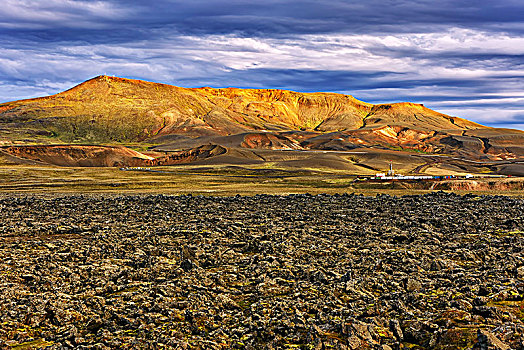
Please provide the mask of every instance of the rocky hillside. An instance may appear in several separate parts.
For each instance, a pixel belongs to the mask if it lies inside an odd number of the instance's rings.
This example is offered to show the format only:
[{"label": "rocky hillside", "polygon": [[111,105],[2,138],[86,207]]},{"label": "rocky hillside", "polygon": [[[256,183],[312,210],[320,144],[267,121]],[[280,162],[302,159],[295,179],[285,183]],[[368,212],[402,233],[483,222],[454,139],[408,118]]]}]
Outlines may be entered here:
[{"label": "rocky hillside", "polygon": [[61,93],[46,97],[0,104],[0,143],[92,143],[96,144],[142,142],[158,145],[166,145],[175,150],[198,147],[209,142],[227,147],[285,149],[349,150],[358,147],[413,150],[429,153],[441,153],[477,159],[515,159],[524,155],[524,131],[490,128],[462,119],[438,113],[419,104],[405,103],[374,105],[357,100],[351,96],[331,93],[301,93],[281,90],[228,88],[216,89],[208,87],[193,89],[141,81],[104,76],[99,76]]},{"label": "rocky hillside", "polygon": [[125,147],[82,145],[25,145],[21,146],[5,146],[0,148],[0,155],[6,155],[12,160],[29,160],[39,163],[44,163],[62,166],[79,167],[133,167],[154,166],[171,165],[187,163],[220,155],[226,153],[226,149],[218,145],[206,145],[182,151],[172,152],[166,155],[162,155],[155,157],[149,156]]},{"label": "rocky hillside", "polygon": [[22,128],[31,126],[35,129],[47,127],[59,137],[77,139],[103,137],[118,140],[134,140],[169,134],[200,135],[228,135],[255,130],[314,130],[324,132],[380,127],[386,125],[397,125],[405,127],[422,127],[428,130],[483,128],[480,125],[438,113],[416,104],[406,103],[376,106],[356,100],[352,96],[329,93],[301,93],[280,90],[242,89],[231,88],[221,89],[206,88],[192,89],[128,79],[100,76],[59,94],[42,98],[12,102],[0,105],[1,119],[4,123],[16,123]]}]

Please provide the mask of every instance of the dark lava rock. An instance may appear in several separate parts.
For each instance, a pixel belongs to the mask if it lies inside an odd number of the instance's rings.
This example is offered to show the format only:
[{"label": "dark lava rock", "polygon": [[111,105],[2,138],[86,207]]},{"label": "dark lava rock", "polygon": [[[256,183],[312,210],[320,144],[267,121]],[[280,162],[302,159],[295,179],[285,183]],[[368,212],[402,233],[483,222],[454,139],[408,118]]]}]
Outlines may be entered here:
[{"label": "dark lava rock", "polygon": [[497,337],[487,330],[483,330],[479,329],[477,333],[477,341],[472,349],[475,350],[508,350],[511,348],[502,342]]},{"label": "dark lava rock", "polygon": [[155,196],[68,196],[53,198],[2,195],[0,199],[0,347],[101,349],[138,348],[207,349],[451,349],[523,349],[524,337],[524,199],[499,196],[460,196],[441,192],[420,196],[407,196],[299,195],[281,196],[259,195],[251,197]]}]

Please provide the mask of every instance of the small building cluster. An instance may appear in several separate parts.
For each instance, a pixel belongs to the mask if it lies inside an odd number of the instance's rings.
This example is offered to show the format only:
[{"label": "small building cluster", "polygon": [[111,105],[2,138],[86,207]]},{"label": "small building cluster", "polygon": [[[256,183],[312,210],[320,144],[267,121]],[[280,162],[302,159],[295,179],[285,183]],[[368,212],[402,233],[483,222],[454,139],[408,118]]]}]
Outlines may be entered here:
[{"label": "small building cluster", "polygon": [[377,173],[376,176],[371,178],[373,180],[431,180],[433,179],[435,180],[452,179],[456,177],[453,175],[440,176],[424,175],[402,175],[398,174],[391,176],[387,176],[383,173]]},{"label": "small building cluster", "polygon": [[[392,162],[390,163],[389,170],[385,173],[376,173],[375,176],[370,178],[369,180],[438,180],[453,179],[457,177],[454,175],[435,176],[433,175],[408,175],[396,174],[393,168]],[[468,174],[465,178],[470,178],[474,176],[469,174]]]}]

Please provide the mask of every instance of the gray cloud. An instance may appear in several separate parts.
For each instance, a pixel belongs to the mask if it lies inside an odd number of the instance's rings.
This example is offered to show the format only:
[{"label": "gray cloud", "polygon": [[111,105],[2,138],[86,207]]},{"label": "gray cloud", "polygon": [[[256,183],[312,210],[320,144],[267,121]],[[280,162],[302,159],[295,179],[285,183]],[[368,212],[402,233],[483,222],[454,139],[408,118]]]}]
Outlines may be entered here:
[{"label": "gray cloud", "polygon": [[493,125],[524,125],[524,107],[522,101],[524,86],[524,5],[521,0],[481,1],[457,0],[430,1],[374,0],[359,2],[336,0],[328,2],[288,0],[269,0],[264,2],[211,0],[176,0],[138,1],[5,0],[0,10],[0,100],[5,101],[55,93],[99,74],[105,74],[143,79],[185,86],[224,86],[280,88],[302,91],[331,91],[347,93],[370,102],[410,101],[423,103],[438,110]]}]

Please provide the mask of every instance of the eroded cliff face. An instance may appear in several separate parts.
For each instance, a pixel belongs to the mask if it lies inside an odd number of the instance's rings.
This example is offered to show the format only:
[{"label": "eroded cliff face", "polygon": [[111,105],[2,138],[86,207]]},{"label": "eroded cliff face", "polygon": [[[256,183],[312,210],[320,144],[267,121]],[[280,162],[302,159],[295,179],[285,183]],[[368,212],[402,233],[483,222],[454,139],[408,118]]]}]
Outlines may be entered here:
[{"label": "eroded cliff face", "polygon": [[143,161],[154,159],[145,155],[125,147],[97,146],[71,145],[35,145],[33,146],[12,146],[1,148],[2,151],[13,156],[45,163],[63,166],[120,166],[132,159]]},{"label": "eroded cliff face", "polygon": [[276,134],[262,133],[251,133],[244,136],[243,140],[240,146],[245,148],[260,149],[286,149],[290,150],[294,149],[296,150],[303,149],[298,142],[291,137],[287,137],[280,135]]},{"label": "eroded cliff face", "polygon": [[149,156],[125,147],[98,146],[86,145],[37,145],[33,146],[11,146],[0,148],[0,152],[25,160],[31,160],[44,163],[62,166],[81,167],[120,167],[129,166],[133,167],[171,165],[186,163],[223,154],[227,152],[225,148],[215,145],[206,145],[193,149],[176,152],[171,152],[165,155],[156,158]]},{"label": "eroded cliff face", "polygon": [[[272,129],[276,126],[285,127],[293,129],[304,129],[326,131],[341,129],[353,129],[361,127],[363,118],[368,114],[371,109],[372,105],[358,100],[351,96],[331,93],[300,93],[291,91],[258,89],[237,89],[233,88],[219,89],[204,88],[197,90],[212,101],[224,108],[239,115],[246,116],[235,120],[247,124],[251,122],[268,129]],[[338,119],[338,123],[333,121]]]},{"label": "eroded cliff face", "polygon": [[227,153],[227,149],[218,145],[204,145],[192,149],[174,152],[171,152],[167,155],[151,159],[144,160],[133,158],[133,160],[128,162],[126,165],[131,166],[164,166],[188,163],[221,155]]}]

